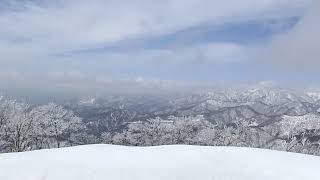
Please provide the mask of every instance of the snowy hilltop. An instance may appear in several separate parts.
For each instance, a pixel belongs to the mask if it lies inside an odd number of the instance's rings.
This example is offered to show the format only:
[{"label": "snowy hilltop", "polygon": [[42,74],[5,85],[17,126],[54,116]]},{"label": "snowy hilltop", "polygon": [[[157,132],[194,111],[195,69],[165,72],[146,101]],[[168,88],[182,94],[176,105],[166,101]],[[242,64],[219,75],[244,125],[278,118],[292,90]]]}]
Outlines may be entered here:
[{"label": "snowy hilltop", "polygon": [[320,166],[320,157],[307,155],[267,150],[245,148],[227,147],[210,147],[175,145],[177,146],[139,147],[131,147],[107,145],[89,145],[83,146],[46,150],[42,150],[29,152],[4,154],[0,155],[0,180],[86,180],[90,179],[99,180],[174,180],[274,180],[313,180],[317,179]]}]

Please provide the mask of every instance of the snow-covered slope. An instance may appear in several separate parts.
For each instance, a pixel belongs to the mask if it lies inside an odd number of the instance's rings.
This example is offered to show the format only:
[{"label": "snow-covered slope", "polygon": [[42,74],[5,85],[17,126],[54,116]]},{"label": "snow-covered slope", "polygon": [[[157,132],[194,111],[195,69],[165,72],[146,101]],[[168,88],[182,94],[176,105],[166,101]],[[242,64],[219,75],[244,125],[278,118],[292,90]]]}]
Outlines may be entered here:
[{"label": "snow-covered slope", "polygon": [[0,155],[0,179],[3,180],[190,180],[285,180],[314,180],[319,177],[320,161],[320,157],[298,154],[265,150],[245,148],[221,147],[176,146],[148,147],[129,147],[106,145],[90,145],[86,146],[49,150],[44,150],[22,153],[4,154]]}]

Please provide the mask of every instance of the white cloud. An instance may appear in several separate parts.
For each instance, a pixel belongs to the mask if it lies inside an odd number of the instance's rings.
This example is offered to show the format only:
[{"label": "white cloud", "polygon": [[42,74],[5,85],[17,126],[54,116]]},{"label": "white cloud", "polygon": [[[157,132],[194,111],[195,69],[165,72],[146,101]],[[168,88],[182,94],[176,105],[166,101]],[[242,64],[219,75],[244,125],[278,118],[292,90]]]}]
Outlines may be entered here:
[{"label": "white cloud", "polygon": [[296,69],[300,69],[300,70],[304,68],[308,69],[313,68],[319,70],[318,66],[320,65],[320,35],[319,37],[320,27],[319,19],[320,15],[320,2],[315,0],[311,9],[300,21],[292,31],[282,35],[275,37],[272,42],[269,46],[268,53],[267,57],[269,61],[277,65],[282,65],[282,66]]},{"label": "white cloud", "polygon": [[125,52],[108,52],[95,54],[89,53],[74,54],[69,56],[59,57],[60,61],[73,62],[73,63],[89,61],[93,63],[102,64],[106,67],[112,67],[116,69],[128,68],[131,69],[136,67],[141,69],[143,73],[144,69],[158,69],[162,67],[177,67],[183,68],[183,66],[202,65],[214,65],[223,63],[240,62],[248,61],[250,52],[253,51],[252,48],[246,47],[233,43],[206,43],[208,44],[192,45],[185,47],[176,47],[157,49],[141,49]]},{"label": "white cloud", "polygon": [[237,0],[220,1],[216,0],[166,0],[161,1],[139,0],[93,0],[89,1],[83,0],[65,0],[58,3],[47,1],[45,5],[39,6],[32,4],[14,3],[12,6],[16,7],[23,6],[23,8],[12,8],[21,10],[15,11],[6,11],[0,14],[0,51],[3,55],[3,59],[11,60],[28,59],[42,59],[47,55],[94,47],[103,44],[107,44],[133,37],[143,37],[169,33],[199,24],[208,22],[215,23],[222,23],[226,21],[261,18],[261,16],[271,15],[275,12],[285,15],[292,10],[298,7],[303,7],[308,0],[245,0],[240,2]]},{"label": "white cloud", "polygon": [[[221,0],[162,0],[156,1],[148,0],[72,0],[44,1],[44,3],[36,4],[26,1],[12,0],[11,7],[0,13],[0,73],[0,79],[5,80],[17,87],[59,87],[64,86],[76,88],[87,88],[106,87],[110,85],[117,87],[126,87],[131,83],[159,82],[165,84],[169,81],[163,82],[157,78],[148,78],[144,77],[137,79],[130,77],[128,81],[122,80],[116,85],[115,78],[107,72],[108,76],[96,74],[91,74],[85,71],[77,69],[77,65],[67,67],[55,65],[62,61],[71,62],[75,64],[87,61],[97,62],[96,68],[100,65],[98,61],[102,62],[107,68],[129,66],[133,65],[138,67],[145,68],[162,64],[171,64],[177,66],[187,63],[195,63],[209,64],[230,61],[244,61],[251,50],[236,43],[210,43],[206,42],[196,45],[192,44],[181,47],[166,47],[159,49],[138,49],[133,51],[121,52],[77,53],[64,57],[51,56],[68,52],[107,46],[119,41],[125,41],[132,38],[142,39],[155,36],[160,36],[204,24],[220,24],[261,19],[272,17],[281,18],[299,14],[303,8],[307,7],[311,0]],[[10,63],[14,70],[17,64],[31,73],[2,70]],[[40,72],[36,72],[44,66],[48,66]],[[52,63],[56,66],[51,67]]]}]

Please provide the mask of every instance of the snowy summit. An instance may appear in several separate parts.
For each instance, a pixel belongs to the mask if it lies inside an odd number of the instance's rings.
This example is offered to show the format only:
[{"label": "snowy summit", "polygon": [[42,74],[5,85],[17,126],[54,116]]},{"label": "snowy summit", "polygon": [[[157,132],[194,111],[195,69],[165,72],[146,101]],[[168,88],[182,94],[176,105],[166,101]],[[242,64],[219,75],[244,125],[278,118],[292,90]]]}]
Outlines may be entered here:
[{"label": "snowy summit", "polygon": [[318,172],[320,168],[320,157],[291,153],[257,149],[229,147],[218,147],[180,146],[138,147],[130,147],[107,145],[88,145],[83,146],[67,148],[35,151],[31,152],[4,154],[0,155],[0,179],[3,180],[105,180],[213,180],[314,180],[319,177]]}]

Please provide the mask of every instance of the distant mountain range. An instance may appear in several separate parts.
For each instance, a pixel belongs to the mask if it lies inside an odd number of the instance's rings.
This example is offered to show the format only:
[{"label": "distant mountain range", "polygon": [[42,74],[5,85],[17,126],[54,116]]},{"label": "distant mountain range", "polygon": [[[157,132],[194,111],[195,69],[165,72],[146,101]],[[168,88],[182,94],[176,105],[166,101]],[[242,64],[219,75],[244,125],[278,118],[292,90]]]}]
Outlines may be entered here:
[{"label": "distant mountain range", "polygon": [[230,123],[242,120],[248,120],[262,126],[281,120],[284,115],[291,116],[303,116],[309,114],[313,114],[317,115],[320,110],[320,92],[295,91],[291,90],[276,88],[268,88],[264,87],[262,88],[227,89],[211,90],[206,92],[190,93],[180,94],[176,93],[164,95],[119,95],[100,97],[94,97],[86,98],[71,102],[64,103],[64,105],[74,110],[80,116],[88,120],[97,118],[91,115],[98,116],[108,111],[117,110],[125,110],[132,114],[130,121],[143,120],[159,116],[165,118],[169,116],[191,116],[202,115],[211,122],[216,123]]}]

